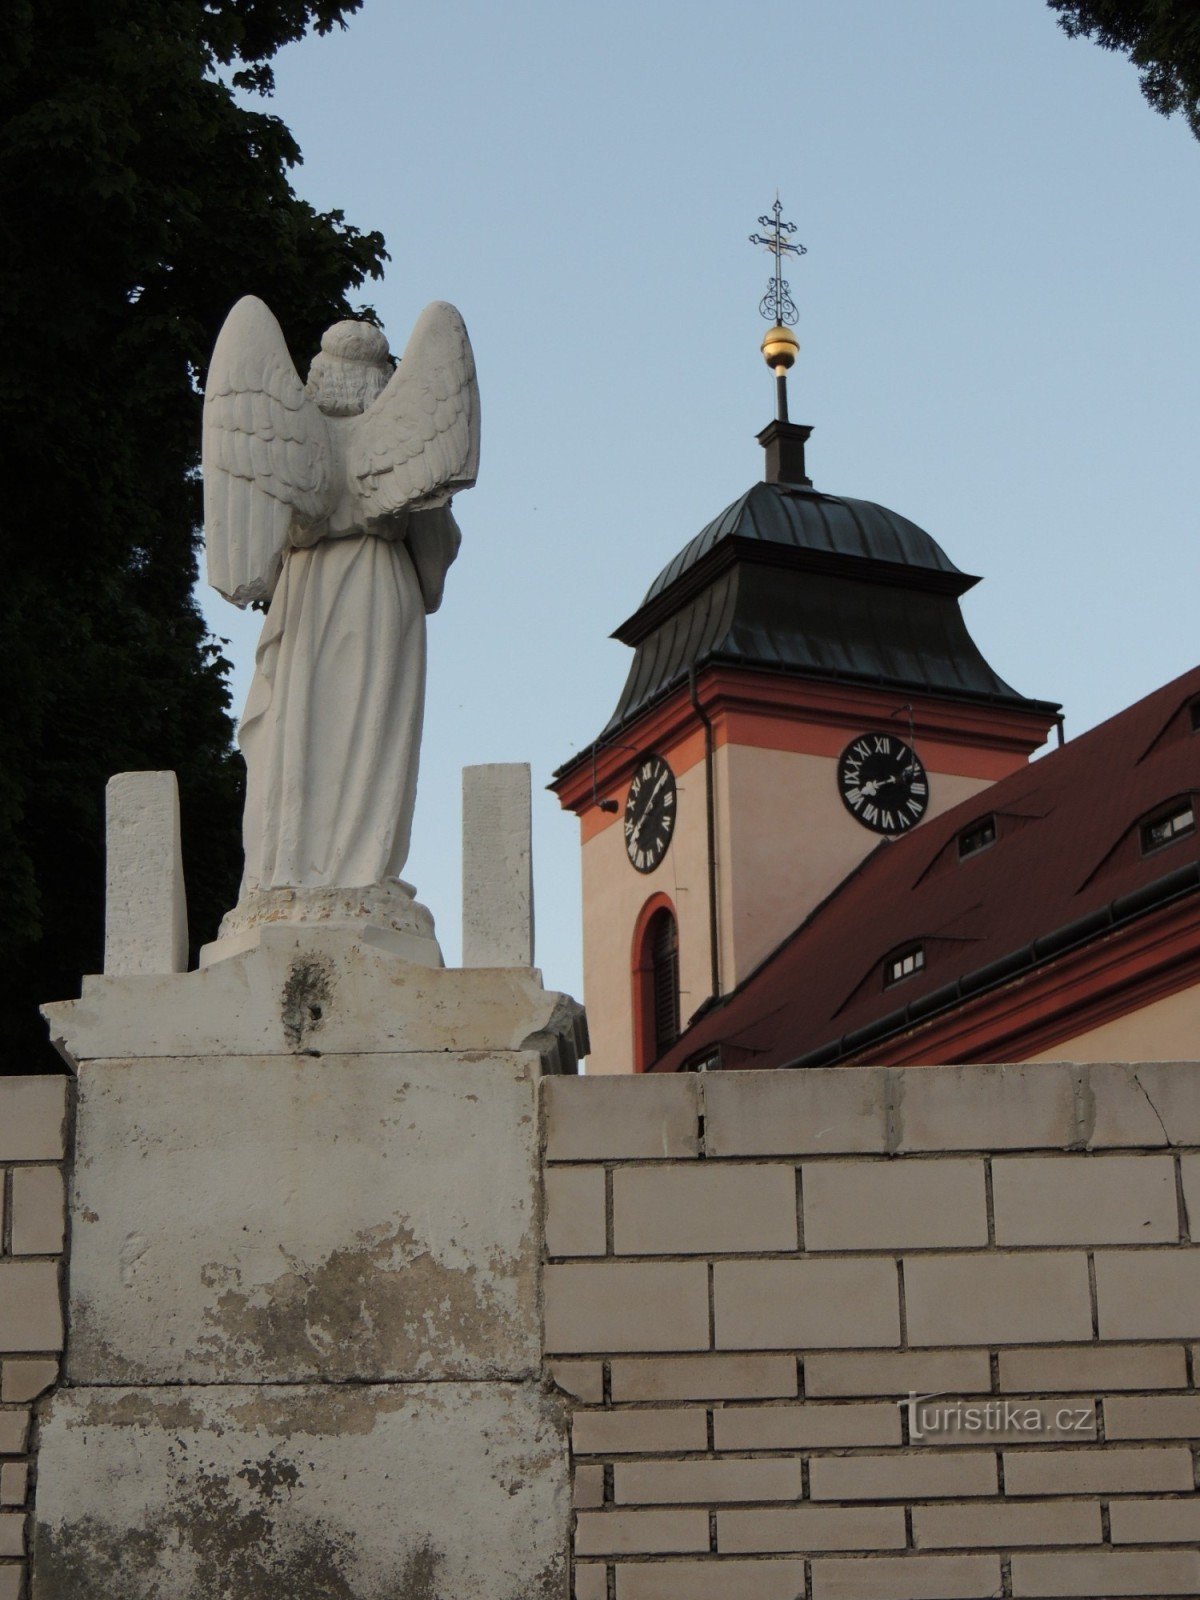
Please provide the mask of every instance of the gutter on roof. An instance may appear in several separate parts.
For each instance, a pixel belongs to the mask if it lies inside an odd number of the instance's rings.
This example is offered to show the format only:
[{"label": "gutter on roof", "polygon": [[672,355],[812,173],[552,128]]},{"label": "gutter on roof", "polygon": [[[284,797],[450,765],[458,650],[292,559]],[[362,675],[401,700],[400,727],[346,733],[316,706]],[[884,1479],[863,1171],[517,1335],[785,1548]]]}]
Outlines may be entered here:
[{"label": "gutter on roof", "polygon": [[1098,935],[1113,930],[1147,913],[1200,888],[1200,862],[1194,861],[1176,871],[1113,900],[1101,908],[1036,939],[1020,949],[983,966],[838,1039],[783,1064],[783,1069],[827,1066],[953,1008],[957,1003],[1001,986],[1016,975],[1089,942]]}]

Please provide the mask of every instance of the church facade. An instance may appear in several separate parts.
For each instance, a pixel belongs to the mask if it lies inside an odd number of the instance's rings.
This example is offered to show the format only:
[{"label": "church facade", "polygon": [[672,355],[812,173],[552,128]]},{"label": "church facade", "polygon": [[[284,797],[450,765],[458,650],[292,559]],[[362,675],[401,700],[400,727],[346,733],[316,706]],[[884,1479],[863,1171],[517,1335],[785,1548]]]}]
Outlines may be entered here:
[{"label": "church facade", "polygon": [[958,601],[979,580],[960,571],[930,535],[893,510],[814,489],[804,461],[809,428],[776,420],[763,433],[765,477],[714,519],[661,572],[616,636],[634,650],[628,678],[612,717],[596,739],[555,773],[552,789],[581,822],[585,992],[593,1042],[592,1073],[933,1061],[1167,1059],[1193,1055],[1200,1014],[1200,876],[1195,819],[1200,779],[1200,671],[1166,687],[1090,733],[1063,746],[1058,705],[1021,694],[997,676],[969,635]]}]

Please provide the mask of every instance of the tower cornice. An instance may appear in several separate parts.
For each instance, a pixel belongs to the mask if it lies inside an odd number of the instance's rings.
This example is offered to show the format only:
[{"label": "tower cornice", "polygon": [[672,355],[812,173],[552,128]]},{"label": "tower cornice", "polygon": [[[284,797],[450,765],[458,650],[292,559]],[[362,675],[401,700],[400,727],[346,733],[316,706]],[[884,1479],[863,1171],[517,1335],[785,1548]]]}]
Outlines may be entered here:
[{"label": "tower cornice", "polygon": [[[905,690],[828,682],[715,664],[698,671],[696,682],[701,705],[712,720],[717,747],[730,743],[835,755],[849,734],[867,725],[893,723],[902,711],[920,740],[954,752],[954,767],[966,774],[991,781],[1009,773],[1045,742],[1059,708],[1048,702],[1025,702],[1023,706],[977,703],[930,694],[909,694]],[[611,744],[602,738],[562,765],[549,786],[564,807],[580,815],[597,812],[589,825],[596,832],[615,820],[597,809],[598,800],[624,784],[642,751],[673,751],[679,771],[702,756],[703,744],[686,680],[619,731]]]}]

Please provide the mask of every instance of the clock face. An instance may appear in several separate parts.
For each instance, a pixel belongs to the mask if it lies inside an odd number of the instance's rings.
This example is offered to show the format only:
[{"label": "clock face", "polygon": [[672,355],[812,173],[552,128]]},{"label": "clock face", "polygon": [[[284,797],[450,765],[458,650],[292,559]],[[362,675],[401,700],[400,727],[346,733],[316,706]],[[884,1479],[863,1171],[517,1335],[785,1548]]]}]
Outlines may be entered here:
[{"label": "clock face", "polygon": [[843,752],[838,763],[837,781],[842,800],[856,820],[876,833],[895,836],[906,832],[922,818],[928,805],[929,789],[927,774],[917,754],[893,733],[869,732],[855,739]]},{"label": "clock face", "polygon": [[630,784],[624,815],[625,846],[631,863],[640,872],[647,873],[656,869],[661,863],[671,842],[676,820],[677,795],[674,774],[666,761],[660,756],[648,754],[639,759]]}]

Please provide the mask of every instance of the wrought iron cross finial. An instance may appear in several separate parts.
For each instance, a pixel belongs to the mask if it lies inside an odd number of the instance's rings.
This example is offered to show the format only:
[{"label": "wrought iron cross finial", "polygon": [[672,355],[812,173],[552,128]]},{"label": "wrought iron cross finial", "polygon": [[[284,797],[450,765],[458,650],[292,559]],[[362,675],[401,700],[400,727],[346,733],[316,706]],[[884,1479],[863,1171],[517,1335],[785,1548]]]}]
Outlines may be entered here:
[{"label": "wrought iron cross finial", "polygon": [[775,325],[790,326],[798,322],[798,311],[790,295],[789,285],[782,275],[782,261],[785,256],[799,257],[806,253],[806,247],[791,240],[790,236],[796,232],[796,224],[782,220],[782,207],[777,193],[771,215],[761,215],[758,220],[760,226],[771,231],[769,236],[755,233],[749,236],[749,242],[764,248],[775,257],[775,269],[766,294],[760,302],[760,314]]}]

